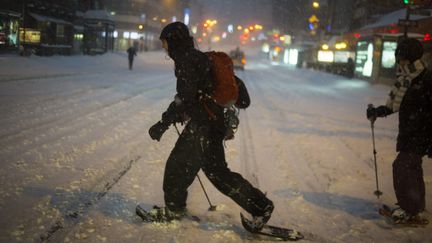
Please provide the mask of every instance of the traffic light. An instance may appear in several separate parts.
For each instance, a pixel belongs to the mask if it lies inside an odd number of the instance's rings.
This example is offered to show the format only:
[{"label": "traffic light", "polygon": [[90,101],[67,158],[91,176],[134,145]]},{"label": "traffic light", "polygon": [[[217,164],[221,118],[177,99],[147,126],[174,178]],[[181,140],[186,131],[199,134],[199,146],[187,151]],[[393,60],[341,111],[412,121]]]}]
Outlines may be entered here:
[{"label": "traffic light", "polygon": [[432,0],[403,0],[404,4],[407,5],[427,6],[426,7],[432,6]]}]

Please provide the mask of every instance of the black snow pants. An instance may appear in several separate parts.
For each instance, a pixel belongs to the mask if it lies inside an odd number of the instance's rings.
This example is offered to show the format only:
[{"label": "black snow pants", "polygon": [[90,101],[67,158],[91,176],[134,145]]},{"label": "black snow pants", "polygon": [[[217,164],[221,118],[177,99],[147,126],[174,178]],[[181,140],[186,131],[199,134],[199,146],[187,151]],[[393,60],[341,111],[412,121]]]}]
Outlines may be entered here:
[{"label": "black snow pants", "polygon": [[422,160],[422,156],[416,154],[405,152],[400,152],[395,160],[393,164],[393,180],[394,188],[397,200],[399,206],[409,214],[414,215],[424,210],[425,208],[425,185],[423,177]]},{"label": "black snow pants", "polygon": [[134,57],[132,56],[133,57],[128,57],[129,69],[130,70],[132,70],[133,66]]},{"label": "black snow pants", "polygon": [[165,170],[163,186],[165,203],[170,210],[177,211],[186,209],[187,190],[194,180],[199,170],[202,169],[205,174],[215,187],[221,192],[232,199],[241,207],[254,216],[259,216],[264,214],[264,208],[268,205],[273,203],[261,191],[255,188],[239,174],[231,171],[228,167],[225,158],[223,143],[223,133],[209,126],[198,126],[190,122],[183,131],[176,143],[167,161]]}]

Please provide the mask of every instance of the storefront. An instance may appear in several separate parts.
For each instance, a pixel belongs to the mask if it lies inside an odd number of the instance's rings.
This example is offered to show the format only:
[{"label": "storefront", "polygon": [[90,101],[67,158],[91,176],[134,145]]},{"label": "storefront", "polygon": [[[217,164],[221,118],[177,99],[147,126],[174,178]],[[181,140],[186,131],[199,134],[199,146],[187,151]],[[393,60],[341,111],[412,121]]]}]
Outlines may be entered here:
[{"label": "storefront", "polygon": [[84,31],[84,27],[80,25],[74,25],[74,29],[73,48],[73,54],[82,54],[83,52],[83,47]]},{"label": "storefront", "polygon": [[19,26],[21,15],[18,13],[10,11],[0,11],[0,52],[11,51],[17,51],[19,46]]},{"label": "storefront", "polygon": [[28,15],[32,20],[28,27],[20,29],[20,39],[23,40],[23,46],[27,49],[31,48],[39,55],[49,56],[57,54],[64,55],[68,55],[72,54],[73,34],[73,24],[67,21],[56,17],[42,15],[42,14],[31,12]]},{"label": "storefront", "polygon": [[109,14],[104,10],[88,10],[84,15],[84,27],[83,44],[84,54],[92,55],[97,54],[102,54],[113,50],[114,36],[114,22]]},{"label": "storefront", "polygon": [[117,51],[126,51],[129,47],[134,46],[139,52],[143,51],[154,50],[160,48],[159,34],[161,27],[159,23],[159,25],[153,21],[148,21],[145,17],[145,15],[140,16],[134,15],[125,15],[117,14],[113,16],[115,22],[114,41],[114,49]]},{"label": "storefront", "polygon": [[[360,38],[357,43],[356,51],[355,70],[355,75],[360,78],[369,80],[375,83],[392,84],[396,76],[396,62],[394,53],[396,49],[398,40],[402,34],[376,34],[376,35],[364,38]],[[419,34],[409,34],[409,37],[421,39],[423,36]]]}]

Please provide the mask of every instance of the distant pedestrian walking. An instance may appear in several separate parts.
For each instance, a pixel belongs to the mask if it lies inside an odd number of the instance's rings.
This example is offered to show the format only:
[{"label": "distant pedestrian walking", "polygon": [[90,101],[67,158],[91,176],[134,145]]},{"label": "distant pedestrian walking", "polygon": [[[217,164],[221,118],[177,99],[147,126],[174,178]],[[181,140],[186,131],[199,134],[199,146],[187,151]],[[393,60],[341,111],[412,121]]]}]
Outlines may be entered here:
[{"label": "distant pedestrian walking", "polygon": [[129,47],[127,51],[128,55],[129,66],[129,70],[132,70],[133,66],[134,57],[137,56],[137,53],[135,48],[133,47]]}]

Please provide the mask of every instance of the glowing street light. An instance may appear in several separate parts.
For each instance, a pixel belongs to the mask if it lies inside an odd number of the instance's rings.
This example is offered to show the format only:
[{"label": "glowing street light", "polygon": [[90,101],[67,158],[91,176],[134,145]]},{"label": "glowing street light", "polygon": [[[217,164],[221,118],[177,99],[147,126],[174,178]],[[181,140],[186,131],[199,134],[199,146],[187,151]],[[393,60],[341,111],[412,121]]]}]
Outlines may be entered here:
[{"label": "glowing street light", "polygon": [[319,2],[315,1],[314,1],[312,5],[314,9],[315,7],[316,9],[320,7],[320,6]]}]

